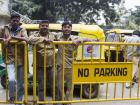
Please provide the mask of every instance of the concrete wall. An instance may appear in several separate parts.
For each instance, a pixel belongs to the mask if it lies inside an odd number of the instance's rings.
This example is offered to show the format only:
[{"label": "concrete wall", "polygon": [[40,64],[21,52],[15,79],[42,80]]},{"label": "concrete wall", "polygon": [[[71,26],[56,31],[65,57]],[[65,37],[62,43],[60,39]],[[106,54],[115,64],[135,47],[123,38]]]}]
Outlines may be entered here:
[{"label": "concrete wall", "polygon": [[10,16],[9,5],[9,0],[0,0],[0,25],[2,25],[7,24]]}]

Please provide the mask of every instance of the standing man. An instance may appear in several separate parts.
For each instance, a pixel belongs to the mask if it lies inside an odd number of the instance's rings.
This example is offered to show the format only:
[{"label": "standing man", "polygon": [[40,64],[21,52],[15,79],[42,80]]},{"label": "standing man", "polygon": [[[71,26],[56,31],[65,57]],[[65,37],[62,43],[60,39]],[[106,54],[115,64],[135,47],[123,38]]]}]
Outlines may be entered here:
[{"label": "standing man", "polygon": [[[54,51],[53,46],[52,44],[47,44],[46,47],[46,65],[44,65],[44,50],[45,42],[49,43],[54,40],[55,40],[55,39],[54,35],[50,34],[48,28],[49,30],[49,21],[47,20],[42,20],[39,24],[39,32],[36,33],[31,35],[29,38],[29,43],[34,44],[36,44],[36,56],[37,62],[36,60],[37,72],[38,90],[38,93],[39,101],[43,101],[44,99],[44,67],[46,67],[47,73],[46,78],[47,76],[47,82],[51,87],[52,90],[53,79],[52,76],[53,71],[54,57],[54,53],[55,55]],[[42,105],[41,103],[40,105]]]},{"label": "standing man", "polygon": [[[4,26],[0,28],[0,38],[4,41],[3,48],[3,57],[4,61],[7,66],[8,77],[8,81],[9,97],[9,102],[11,102],[11,103],[15,101],[15,86],[17,82],[17,95],[18,101],[22,101],[23,94],[24,90],[23,86],[24,80],[24,62],[24,46],[22,45],[18,45],[17,48],[17,61],[15,61],[15,45],[11,44],[9,40],[16,39],[20,41],[27,41],[27,34],[26,30],[21,27],[20,24],[21,26],[20,20],[20,16],[17,14],[12,14],[11,16],[11,20],[9,24]],[[15,75],[15,62],[17,62],[17,80],[16,82]],[[6,47],[8,50],[7,57],[7,61],[6,58]]]},{"label": "standing man", "polygon": [[[59,95],[58,93],[59,99],[57,100],[62,100],[63,96],[62,98],[62,81],[63,76],[62,73],[64,68],[64,79],[66,83],[66,93],[64,93],[64,99],[68,101],[70,101],[72,96],[72,61],[73,57],[72,53],[74,50],[74,59],[76,58],[77,48],[78,48],[78,44],[82,42],[92,41],[94,40],[84,38],[84,39],[77,36],[75,36],[71,35],[72,27],[72,26],[71,22],[66,21],[62,23],[62,36],[60,37],[60,41],[72,41],[73,43],[74,44],[69,44],[63,45],[59,44],[58,46],[57,59],[57,67],[58,87]],[[63,55],[64,45],[65,47],[65,52]],[[69,104],[62,104],[65,105],[71,105],[71,103],[67,103]],[[63,63],[63,59],[64,61],[64,66]],[[63,58],[64,56],[64,60]]]},{"label": "standing man", "polygon": [[[59,99],[57,100],[62,100],[62,77],[63,79],[62,70],[64,66],[64,79],[66,83],[66,87],[67,89],[65,94],[64,92],[64,98],[65,100],[69,100],[70,102],[72,95],[72,50],[76,51],[78,49],[76,49],[77,47],[70,44],[68,45],[69,44],[65,45],[65,53],[64,57],[65,57],[64,59],[65,65],[63,65],[63,51],[64,45],[58,45],[57,60],[57,65],[58,71],[57,69],[58,85],[58,89],[59,93],[58,91],[59,94],[58,95]],[[77,40],[79,38],[77,37],[73,37],[75,36],[71,35],[72,25],[70,22],[66,21],[64,23],[63,21],[62,28],[62,37],[60,37],[60,41],[73,41],[73,42]],[[65,105],[72,105],[70,104],[62,104]]]},{"label": "standing man", "polygon": [[[126,52],[126,56],[127,62],[132,62],[133,59],[134,61],[133,65],[132,80],[132,85],[131,85],[128,83],[126,83],[126,88],[130,88],[130,86],[133,86],[136,82],[137,84],[138,78],[138,72],[139,74],[138,70],[139,68],[138,67],[140,59],[140,46],[134,46],[134,57],[132,56],[133,52],[133,47],[132,46],[128,46]],[[132,36],[128,37],[124,37],[124,42],[127,43],[140,43],[140,31],[137,31],[137,30],[133,32]]]}]

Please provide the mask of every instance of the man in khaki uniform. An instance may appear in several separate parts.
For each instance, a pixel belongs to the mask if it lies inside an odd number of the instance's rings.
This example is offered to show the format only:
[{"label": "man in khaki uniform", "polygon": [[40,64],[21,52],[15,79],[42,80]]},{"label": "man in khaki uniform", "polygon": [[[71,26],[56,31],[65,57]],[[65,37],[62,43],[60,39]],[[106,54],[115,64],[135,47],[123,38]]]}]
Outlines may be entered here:
[{"label": "man in khaki uniform", "polygon": [[[46,63],[44,66],[44,51],[45,43],[49,43],[54,40],[55,40],[55,36],[50,33],[49,32],[48,27],[49,29],[49,22],[46,20],[42,20],[39,25],[39,32],[32,34],[29,38],[29,43],[32,44],[36,44],[36,56],[37,62],[36,60],[37,72],[38,90],[38,93],[39,101],[43,101],[44,99],[44,69],[46,66],[47,75],[46,73],[47,80],[47,84],[50,84],[52,90],[53,78],[52,77],[53,70],[54,58],[55,51],[54,53],[53,45],[51,44],[46,44]],[[52,91],[51,89],[51,93]],[[42,105],[41,103],[40,105]]]},{"label": "man in khaki uniform", "polygon": [[[62,98],[62,92],[65,92],[63,91],[62,90],[62,77],[63,79],[62,71],[64,66],[64,79],[64,80],[66,83],[66,89],[67,87],[66,93],[63,94],[65,95],[64,98],[66,100],[71,100],[72,94],[71,88],[72,86],[72,50],[76,51],[76,46],[70,45],[72,44],[68,45],[69,44],[65,45],[65,49],[64,60],[63,57],[63,53],[64,45],[60,45],[59,43],[58,47],[57,58],[57,66],[58,70],[57,72],[58,80],[57,78],[58,82],[58,87],[59,99],[57,100],[62,100],[63,96]],[[62,33],[63,31],[62,35],[63,34],[61,38],[60,36],[60,41],[73,41],[77,39],[77,37],[74,37],[71,35],[72,25],[70,22],[64,22],[62,25]],[[63,59],[64,61],[64,65],[63,64]]]},{"label": "man in khaki uniform", "polygon": [[[78,43],[89,41],[93,41],[91,39],[81,38],[80,37],[71,35],[72,25],[70,22],[66,21],[62,24],[62,35],[59,40],[62,41],[72,41],[73,43],[74,44],[69,44],[63,45],[59,44],[58,46],[57,59],[57,65],[58,71],[57,69],[58,85],[57,83],[58,87],[58,89],[59,93],[58,91],[59,95],[58,93],[59,99],[57,100],[62,100],[63,96],[62,98],[62,79],[64,75],[64,78],[64,79],[66,83],[66,87],[67,89],[65,94],[64,92],[64,98],[65,100],[69,100],[70,102],[72,95],[72,59],[73,59],[72,55],[72,51],[74,51],[74,58],[75,60],[77,51]],[[65,105],[71,105],[70,103],[68,104],[62,104]],[[64,74],[63,76],[62,74],[64,68]],[[63,55],[63,49],[65,53],[64,52],[64,56]],[[63,61],[64,60],[64,64],[63,66]],[[65,51],[64,49],[65,46]],[[62,58],[65,57],[63,58],[65,59]]]},{"label": "man in khaki uniform", "polygon": [[[17,93],[18,101],[21,101],[23,96],[24,88],[23,89],[24,77],[24,65],[23,67],[24,61],[24,46],[22,45],[18,45],[17,50],[17,80],[16,82],[15,75],[15,45],[8,42],[11,41],[9,40],[16,39],[22,41],[27,41],[27,33],[25,29],[20,26],[21,25],[20,20],[20,16],[17,14],[12,14],[11,16],[11,20],[9,24],[4,26],[0,27],[0,40],[1,38],[4,42],[2,49],[3,53],[2,52],[4,61],[7,66],[8,77],[8,81],[9,97],[9,101],[12,102],[15,100],[15,86],[17,81]],[[6,59],[6,48],[8,49],[7,60]]]}]

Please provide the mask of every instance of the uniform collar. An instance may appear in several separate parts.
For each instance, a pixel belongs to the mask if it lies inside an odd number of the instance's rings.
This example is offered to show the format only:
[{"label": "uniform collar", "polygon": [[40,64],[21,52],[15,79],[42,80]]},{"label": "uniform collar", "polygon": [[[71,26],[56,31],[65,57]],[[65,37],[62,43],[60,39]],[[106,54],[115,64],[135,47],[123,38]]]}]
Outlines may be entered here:
[{"label": "uniform collar", "polygon": [[4,26],[10,30],[12,29],[10,28],[12,28],[10,24],[8,24]]},{"label": "uniform collar", "polygon": [[45,36],[41,36],[40,32],[38,32],[38,36],[41,37],[45,37],[49,38],[50,34],[48,31],[48,34]]},{"label": "uniform collar", "polygon": [[[9,29],[11,32],[11,28],[12,28],[10,24],[8,24],[4,26]],[[20,27],[22,24],[21,22],[19,28],[15,31],[19,31],[23,28]]]},{"label": "uniform collar", "polygon": [[[71,33],[67,40],[68,41],[72,41],[72,36]],[[62,35],[63,40],[64,39],[64,35]]]}]

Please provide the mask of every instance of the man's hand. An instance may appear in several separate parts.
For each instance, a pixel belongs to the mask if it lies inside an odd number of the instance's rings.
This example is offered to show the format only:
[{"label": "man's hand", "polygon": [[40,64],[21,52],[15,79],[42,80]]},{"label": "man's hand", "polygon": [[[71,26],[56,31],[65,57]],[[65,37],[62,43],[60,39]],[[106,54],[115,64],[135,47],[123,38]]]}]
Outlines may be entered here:
[{"label": "man's hand", "polygon": [[6,48],[8,46],[11,39],[9,38],[7,39],[3,39],[4,45]]},{"label": "man's hand", "polygon": [[45,43],[49,44],[53,42],[52,40],[48,39],[45,38],[44,41]]},{"label": "man's hand", "polygon": [[75,40],[71,43],[74,43],[72,44],[76,46],[79,45],[81,42],[81,40]]}]

